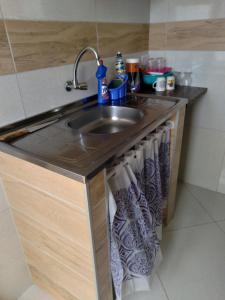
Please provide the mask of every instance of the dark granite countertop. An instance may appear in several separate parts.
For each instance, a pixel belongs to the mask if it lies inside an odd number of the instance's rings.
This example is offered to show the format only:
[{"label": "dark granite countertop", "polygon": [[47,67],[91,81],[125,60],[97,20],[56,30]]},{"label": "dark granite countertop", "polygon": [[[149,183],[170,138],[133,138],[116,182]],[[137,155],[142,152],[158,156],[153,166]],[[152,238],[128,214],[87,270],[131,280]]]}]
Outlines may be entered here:
[{"label": "dark granite countertop", "polygon": [[156,97],[160,96],[160,98],[164,97],[168,98],[169,97],[174,98],[178,98],[186,100],[189,103],[187,104],[192,104],[199,98],[207,92],[207,88],[190,86],[176,86],[175,90],[174,91],[156,92],[148,85],[144,85],[141,87],[141,91],[138,94],[144,95],[143,94],[147,95],[151,97]]}]

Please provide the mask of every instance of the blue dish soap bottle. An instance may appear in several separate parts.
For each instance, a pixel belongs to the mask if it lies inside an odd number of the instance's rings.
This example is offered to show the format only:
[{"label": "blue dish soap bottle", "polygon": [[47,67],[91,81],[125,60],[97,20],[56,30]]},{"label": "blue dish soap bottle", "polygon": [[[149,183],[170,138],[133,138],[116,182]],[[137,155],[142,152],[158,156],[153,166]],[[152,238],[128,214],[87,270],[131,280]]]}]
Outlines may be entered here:
[{"label": "blue dish soap bottle", "polygon": [[96,77],[98,81],[98,103],[101,104],[105,104],[109,103],[110,100],[108,88],[106,77],[107,69],[107,67],[103,65],[103,61],[100,61],[100,65],[99,65],[96,73]]}]

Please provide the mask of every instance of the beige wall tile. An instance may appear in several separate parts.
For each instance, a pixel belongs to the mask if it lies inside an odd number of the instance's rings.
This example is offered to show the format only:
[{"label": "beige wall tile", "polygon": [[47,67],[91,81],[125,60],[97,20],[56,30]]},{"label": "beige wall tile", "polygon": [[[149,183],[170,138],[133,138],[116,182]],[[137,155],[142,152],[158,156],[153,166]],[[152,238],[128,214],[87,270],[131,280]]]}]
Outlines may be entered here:
[{"label": "beige wall tile", "polygon": [[[11,44],[17,72],[21,72],[68,64],[72,64],[79,50],[86,46],[92,46],[97,48],[97,39],[96,26],[95,22],[76,22],[36,21],[6,20],[6,24]],[[149,25],[140,23],[98,23],[98,28],[99,49],[102,56],[105,57],[114,56],[118,50],[124,53],[129,53],[140,52],[148,50],[149,30]],[[84,60],[94,59],[89,55],[85,55]],[[154,40],[157,37],[153,36]]]},{"label": "beige wall tile", "polygon": [[167,24],[167,43],[166,48],[169,50],[188,50],[221,51],[225,51],[225,19],[214,19],[210,20],[189,21],[179,22],[171,22]]},{"label": "beige wall tile", "polygon": [[100,54],[104,57],[114,56],[118,50],[124,53],[140,52],[143,51],[148,50],[149,28],[149,24],[136,24],[126,23],[128,24],[120,23],[98,23],[97,28],[98,28],[99,48]]},{"label": "beige wall tile", "polygon": [[[95,47],[97,46],[96,29],[95,23],[83,22],[59,22],[17,21],[7,20],[6,24],[9,34],[15,61],[17,70],[19,72],[67,64],[73,63],[75,57],[80,49],[88,45]],[[90,59],[90,56],[86,55],[84,59]]]},{"label": "beige wall tile", "polygon": [[14,72],[13,62],[12,59],[8,42],[5,29],[4,24],[2,20],[0,20],[0,75],[12,73]]},{"label": "beige wall tile", "polygon": [[206,20],[197,20],[185,21],[162,23],[150,23],[150,29],[149,46],[150,50],[176,50],[212,51],[225,51],[225,19],[210,19]]},{"label": "beige wall tile", "polygon": [[149,49],[152,50],[164,50],[166,46],[166,23],[158,23],[154,24],[150,24],[149,31]]}]

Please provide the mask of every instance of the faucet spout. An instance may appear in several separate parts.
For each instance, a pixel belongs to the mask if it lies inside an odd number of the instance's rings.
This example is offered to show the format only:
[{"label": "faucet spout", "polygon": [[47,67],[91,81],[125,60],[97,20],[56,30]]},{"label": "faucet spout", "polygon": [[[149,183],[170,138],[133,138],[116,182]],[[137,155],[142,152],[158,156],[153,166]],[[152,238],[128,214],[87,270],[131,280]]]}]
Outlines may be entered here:
[{"label": "faucet spout", "polygon": [[85,83],[79,83],[77,78],[77,74],[79,63],[81,59],[86,52],[90,52],[94,54],[96,61],[96,62],[99,67],[100,63],[100,57],[97,51],[97,50],[92,47],[85,47],[79,52],[75,60],[73,71],[73,80],[71,81],[67,81],[65,87],[67,91],[71,91],[72,89],[87,90],[88,88],[87,84]]}]

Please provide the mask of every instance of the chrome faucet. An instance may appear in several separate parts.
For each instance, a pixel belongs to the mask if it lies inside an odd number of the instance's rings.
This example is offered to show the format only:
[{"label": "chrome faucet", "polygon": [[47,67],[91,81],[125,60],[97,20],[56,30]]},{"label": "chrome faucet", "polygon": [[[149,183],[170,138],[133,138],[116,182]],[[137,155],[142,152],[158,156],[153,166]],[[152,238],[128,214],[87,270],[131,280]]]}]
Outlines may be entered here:
[{"label": "chrome faucet", "polygon": [[100,64],[100,58],[98,53],[94,48],[90,47],[85,47],[80,51],[75,60],[73,72],[73,80],[71,81],[67,81],[65,85],[65,89],[68,91],[71,91],[72,89],[87,90],[88,88],[88,87],[87,83],[79,83],[77,77],[77,72],[79,63],[83,55],[87,52],[91,52],[94,54],[98,67]]}]

